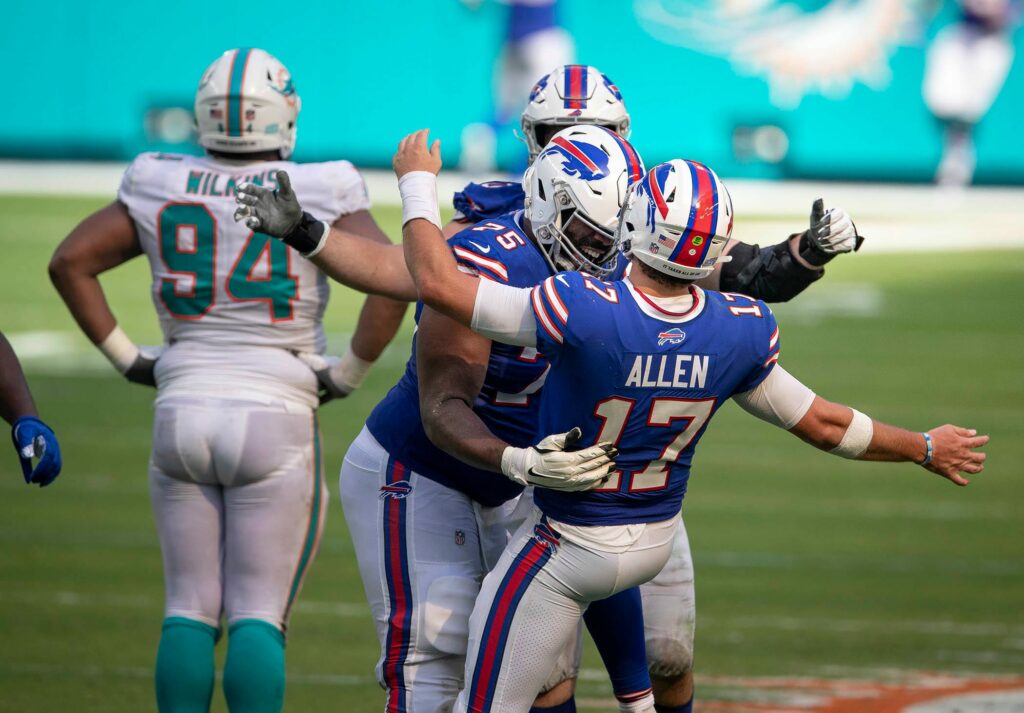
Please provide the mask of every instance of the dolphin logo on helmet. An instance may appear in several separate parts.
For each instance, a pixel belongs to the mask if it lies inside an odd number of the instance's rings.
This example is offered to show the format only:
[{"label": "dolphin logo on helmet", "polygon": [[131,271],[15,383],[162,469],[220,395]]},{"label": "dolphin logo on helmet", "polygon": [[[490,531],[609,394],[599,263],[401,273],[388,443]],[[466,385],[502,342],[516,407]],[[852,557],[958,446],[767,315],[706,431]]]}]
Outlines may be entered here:
[{"label": "dolphin logo on helmet", "polygon": [[560,136],[555,136],[541,154],[539,158],[553,155],[562,157],[562,171],[567,175],[587,181],[592,181],[607,177],[609,170],[609,158],[600,148],[592,144],[574,141]]}]

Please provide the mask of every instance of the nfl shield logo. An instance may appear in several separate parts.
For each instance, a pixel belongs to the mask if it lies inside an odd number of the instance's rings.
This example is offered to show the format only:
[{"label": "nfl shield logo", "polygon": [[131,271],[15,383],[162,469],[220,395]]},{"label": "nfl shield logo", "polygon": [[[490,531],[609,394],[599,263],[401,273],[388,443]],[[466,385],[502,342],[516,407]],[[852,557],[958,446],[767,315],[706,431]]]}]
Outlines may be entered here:
[{"label": "nfl shield logo", "polygon": [[454,537],[455,544],[462,547],[465,543],[465,535],[464,531],[460,530],[456,530]]}]

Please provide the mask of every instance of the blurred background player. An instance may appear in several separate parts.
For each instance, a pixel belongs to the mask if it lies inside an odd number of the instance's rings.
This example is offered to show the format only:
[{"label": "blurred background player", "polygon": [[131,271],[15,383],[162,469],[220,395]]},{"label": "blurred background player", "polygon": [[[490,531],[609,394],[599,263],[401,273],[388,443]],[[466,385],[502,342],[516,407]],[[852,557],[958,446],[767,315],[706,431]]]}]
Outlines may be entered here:
[{"label": "blurred background player", "polygon": [[[234,186],[244,179],[274,185],[276,171],[287,166],[299,194],[337,225],[387,243],[368,211],[370,205],[360,173],[347,161],[307,164],[291,163],[300,101],[287,68],[260,48],[229,49],[204,72],[195,97],[195,116],[204,157],[143,153],[127,168],[115,201],[82,221],[57,249],[50,266],[53,282],[84,333],[130,381],[157,386],[149,485],[164,562],[166,608],[155,668],[158,710],[191,713],[209,710],[214,684],[214,646],[221,634],[221,616],[228,622],[228,648],[223,677],[224,694],[231,712],[280,711],[285,687],[284,644],[289,615],[317,548],[327,506],[317,416],[319,402],[357,388],[368,366],[398,328],[405,306],[384,305],[373,329],[342,360],[327,360],[321,319],[330,293],[326,277],[314,266],[276,241],[233,222]],[[142,350],[117,326],[97,276],[144,253],[152,271],[152,297],[166,341],[163,350]]]},{"label": "blurred background player", "polygon": [[[559,0],[502,0],[508,7],[505,30],[505,41],[498,59],[495,74],[495,107],[493,120],[489,123],[472,123],[462,129],[460,163],[463,170],[478,173],[495,170],[497,135],[504,132],[508,125],[521,110],[522,98],[528,94],[536,79],[552,67],[569,64],[573,61],[575,49],[572,37],[559,21]],[[464,0],[466,5],[479,6],[479,0]]]},{"label": "blurred background player", "polygon": [[976,161],[974,141],[974,128],[985,116],[1002,89],[1013,60],[1014,48],[1010,38],[1021,6],[1013,0],[959,0],[960,12],[957,21],[941,30],[928,48],[923,90],[924,98],[929,109],[942,125],[944,130],[942,156],[936,175],[937,184],[950,186],[963,186],[972,183]]},{"label": "blurred background player", "polygon": [[[703,291],[692,282],[711,273],[729,239],[734,219],[729,193],[713,171],[698,163],[678,160],[657,166],[631,188],[617,233],[634,269],[622,280],[610,283],[576,272],[561,273],[530,289],[464,274],[444,242],[436,202],[435,175],[441,168],[439,141],[428,151],[426,129],[404,138],[394,159],[403,199],[403,246],[419,294],[430,307],[494,340],[548,354],[552,366],[540,411],[541,433],[582,424],[583,443],[611,442],[620,450],[609,482],[589,491],[565,492],[541,487],[534,491],[536,507],[485,580],[471,618],[465,683],[456,711],[525,713],[589,604],[655,577],[668,561],[695,446],[718,407],[732,396],[748,411],[835,455],[862,460],[914,461],[962,486],[969,483],[959,472],[981,473],[985,454],[973,451],[989,439],[949,424],[921,434],[880,423],[851,408],[823,400],[779,367],[780,337],[774,317],[765,303],[742,295]],[[504,469],[508,445],[499,436],[477,431],[473,442],[477,461],[493,471]],[[533,188],[541,184],[529,183],[528,203],[538,197]]]},{"label": "blurred background player", "polygon": [[[35,403],[14,350],[4,335],[0,332],[0,416],[12,426],[12,438],[26,483],[35,483],[43,487],[53,482],[60,474],[62,462],[58,441],[52,429],[39,418]],[[33,467],[33,458],[39,460]]]}]

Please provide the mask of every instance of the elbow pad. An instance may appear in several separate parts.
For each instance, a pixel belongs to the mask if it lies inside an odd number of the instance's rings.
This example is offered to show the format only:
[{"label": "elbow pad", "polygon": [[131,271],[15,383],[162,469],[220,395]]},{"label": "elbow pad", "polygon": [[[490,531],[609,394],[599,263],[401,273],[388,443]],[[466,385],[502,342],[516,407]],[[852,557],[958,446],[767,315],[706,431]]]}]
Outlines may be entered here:
[{"label": "elbow pad", "polygon": [[791,252],[787,240],[765,248],[740,242],[734,245],[729,254],[733,259],[722,266],[720,289],[724,292],[736,292],[769,302],[786,302],[800,293],[824,274],[823,270],[808,269],[796,261]]}]

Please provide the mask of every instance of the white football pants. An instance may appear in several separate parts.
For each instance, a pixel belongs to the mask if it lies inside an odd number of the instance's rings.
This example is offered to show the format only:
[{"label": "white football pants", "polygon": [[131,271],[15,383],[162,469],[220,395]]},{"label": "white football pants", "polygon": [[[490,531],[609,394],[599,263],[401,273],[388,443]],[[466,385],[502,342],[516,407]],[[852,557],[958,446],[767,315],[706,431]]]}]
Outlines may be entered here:
[{"label": "white football pants", "polygon": [[[470,618],[469,649],[465,672],[465,690],[459,695],[455,711],[479,713],[527,713],[565,647],[575,639],[581,618],[588,604],[650,580],[662,570],[668,560],[679,518],[675,517],[663,522],[613,528],[574,528],[572,537],[557,532],[558,523],[550,523],[535,508],[504,551],[498,564],[486,577]],[[629,536],[629,545],[612,552],[598,549],[584,538],[588,530],[601,540],[612,529]]]},{"label": "white football pants", "polygon": [[231,399],[178,396],[162,399],[156,408],[149,474],[151,497],[164,560],[166,595],[165,615],[194,619],[218,628],[222,612],[230,623],[240,619],[260,619],[285,631],[289,613],[309,566],[316,553],[326,513],[327,493],[323,480],[320,441],[315,412],[307,408],[278,406]]},{"label": "white football pants", "polygon": [[[387,692],[386,712],[449,713],[462,686],[470,617],[483,578],[501,556],[509,538],[533,508],[528,495],[495,507],[483,507],[462,493],[408,470],[385,451],[365,427],[347,451],[340,475],[340,494],[366,593],[374,618],[382,652],[375,669],[378,680]],[[580,651],[578,645],[568,645],[548,663],[548,671],[533,694],[577,674]]]},{"label": "white football pants", "polygon": [[692,668],[696,611],[694,577],[691,551],[684,523],[681,518],[674,537],[671,554],[666,564],[653,580],[640,585],[642,601],[646,646],[649,668],[652,676],[664,678],[680,677]]}]

